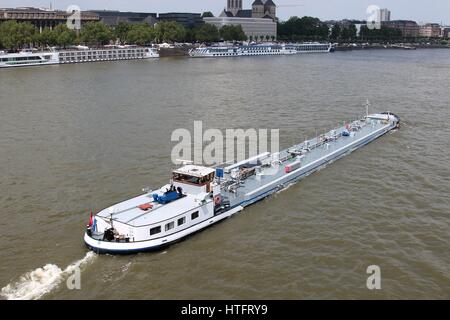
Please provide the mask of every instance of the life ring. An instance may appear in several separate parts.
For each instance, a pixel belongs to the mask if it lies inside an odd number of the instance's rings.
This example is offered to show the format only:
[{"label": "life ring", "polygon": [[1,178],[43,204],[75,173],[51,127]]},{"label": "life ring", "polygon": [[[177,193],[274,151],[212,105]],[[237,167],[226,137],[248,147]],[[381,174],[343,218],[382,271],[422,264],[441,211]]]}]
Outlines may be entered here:
[{"label": "life ring", "polygon": [[222,200],[220,195],[216,195],[214,198],[214,202],[217,206],[218,205],[220,204]]}]

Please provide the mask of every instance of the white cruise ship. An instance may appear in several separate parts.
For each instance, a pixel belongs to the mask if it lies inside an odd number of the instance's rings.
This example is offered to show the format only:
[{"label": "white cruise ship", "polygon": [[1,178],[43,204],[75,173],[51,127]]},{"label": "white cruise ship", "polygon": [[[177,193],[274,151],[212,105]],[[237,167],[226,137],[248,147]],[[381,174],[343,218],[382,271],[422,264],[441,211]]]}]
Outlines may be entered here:
[{"label": "white cruise ship", "polygon": [[189,55],[192,57],[229,57],[248,56],[271,55],[288,55],[304,53],[328,53],[333,51],[333,46],[329,43],[302,43],[276,44],[270,43],[268,44],[259,44],[237,45],[238,46],[230,45],[217,45],[202,47],[190,50]]},{"label": "white cruise ship", "polygon": [[18,53],[10,53],[0,52],[0,68],[4,68],[45,65],[58,64],[81,63],[90,62],[111,61],[124,60],[141,59],[158,58],[159,56],[157,49],[144,47],[130,46],[118,46],[116,47],[108,47],[96,49],[90,49],[86,47],[82,49],[58,51],[38,52],[33,49],[25,49]]},{"label": "white cruise ship", "polygon": [[31,49],[25,49],[18,53],[14,53],[10,54],[4,52],[0,52],[0,68],[12,67],[31,66],[48,65],[55,64],[59,64],[59,54],[56,52],[37,52]]}]

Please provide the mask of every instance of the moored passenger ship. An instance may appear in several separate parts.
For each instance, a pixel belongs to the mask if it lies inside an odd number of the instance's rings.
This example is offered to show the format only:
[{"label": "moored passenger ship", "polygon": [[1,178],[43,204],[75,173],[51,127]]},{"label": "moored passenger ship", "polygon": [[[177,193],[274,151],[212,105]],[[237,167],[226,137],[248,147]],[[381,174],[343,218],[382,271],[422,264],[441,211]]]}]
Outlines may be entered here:
[{"label": "moored passenger ship", "polygon": [[13,53],[9,54],[5,53],[0,53],[0,68],[4,68],[60,64],[94,62],[109,61],[126,60],[141,59],[158,58],[159,54],[155,48],[131,46],[122,47],[118,46],[108,47],[96,49],[90,49],[86,47],[83,49],[78,49],[58,51],[38,52],[32,49],[25,49],[18,53]]},{"label": "moored passenger ship", "polygon": [[305,141],[280,152],[272,153],[267,152],[221,168],[213,168],[190,164],[185,164],[180,168],[173,170],[170,182],[158,189],[150,191],[102,210],[96,216],[91,215],[84,237],[84,241],[88,248],[98,253],[124,254],[145,251],[158,250],[212,225],[241,211],[246,207],[296,182],[333,161],[367,144],[399,126],[400,120],[398,116],[389,113],[368,114],[360,119],[346,124],[310,140]]},{"label": "moored passenger ship", "polygon": [[9,54],[4,52],[0,52],[0,68],[16,67],[27,66],[36,66],[45,65],[60,64],[58,53],[54,52],[38,52],[34,50],[30,49],[26,49],[17,53],[13,53]]},{"label": "moored passenger ship", "polygon": [[159,58],[159,54],[155,48],[141,47],[129,46],[131,47],[112,47],[109,47],[96,49],[78,50],[63,51],[59,52],[59,60],[61,64],[72,63],[94,62],[105,61],[130,60],[139,59]]},{"label": "moored passenger ship", "polygon": [[304,53],[327,53],[333,51],[333,46],[329,43],[300,43],[278,44],[272,44],[258,44],[238,45],[236,46],[232,45],[228,46],[224,45],[217,45],[201,47],[195,49],[191,49],[189,53],[190,57],[228,57],[249,56],[272,55],[290,55]]}]

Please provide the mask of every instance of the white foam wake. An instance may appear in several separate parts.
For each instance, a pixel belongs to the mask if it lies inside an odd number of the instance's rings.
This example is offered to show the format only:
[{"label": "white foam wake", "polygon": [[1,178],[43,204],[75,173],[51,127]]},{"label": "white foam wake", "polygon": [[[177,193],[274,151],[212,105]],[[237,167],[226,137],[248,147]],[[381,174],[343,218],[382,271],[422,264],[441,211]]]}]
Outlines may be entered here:
[{"label": "white foam wake", "polygon": [[22,275],[18,281],[10,284],[1,289],[0,295],[9,300],[32,300],[38,299],[55,289],[63,280],[74,272],[76,268],[80,268],[88,263],[92,262],[96,255],[92,252],[88,252],[84,258],[73,263],[68,266],[63,270],[54,264],[48,264],[41,268],[38,268],[23,275]]}]

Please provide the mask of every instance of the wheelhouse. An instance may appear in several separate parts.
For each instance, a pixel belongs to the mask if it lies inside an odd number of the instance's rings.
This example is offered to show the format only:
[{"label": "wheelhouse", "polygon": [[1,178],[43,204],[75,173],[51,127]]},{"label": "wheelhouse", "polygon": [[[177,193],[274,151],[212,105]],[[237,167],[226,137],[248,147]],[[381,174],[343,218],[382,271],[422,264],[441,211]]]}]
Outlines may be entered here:
[{"label": "wheelhouse", "polygon": [[192,165],[188,165],[173,171],[172,178],[172,182],[176,187],[180,187],[189,192],[195,194],[204,192],[209,193],[212,189],[212,185],[210,185],[214,182],[215,174],[215,170],[210,168]]}]

